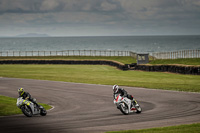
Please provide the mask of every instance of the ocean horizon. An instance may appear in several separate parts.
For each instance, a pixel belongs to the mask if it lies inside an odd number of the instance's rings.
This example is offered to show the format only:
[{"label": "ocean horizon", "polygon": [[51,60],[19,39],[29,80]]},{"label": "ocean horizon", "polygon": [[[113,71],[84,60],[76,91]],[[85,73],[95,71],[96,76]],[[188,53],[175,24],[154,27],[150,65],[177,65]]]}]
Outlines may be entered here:
[{"label": "ocean horizon", "polygon": [[182,50],[200,49],[200,35],[161,35],[157,36],[154,35],[150,36],[75,36],[61,37],[63,36],[55,37],[1,37],[0,40],[0,51],[51,51],[74,50],[104,50],[123,51],[142,52],[146,52],[150,53],[157,52],[166,52]]}]

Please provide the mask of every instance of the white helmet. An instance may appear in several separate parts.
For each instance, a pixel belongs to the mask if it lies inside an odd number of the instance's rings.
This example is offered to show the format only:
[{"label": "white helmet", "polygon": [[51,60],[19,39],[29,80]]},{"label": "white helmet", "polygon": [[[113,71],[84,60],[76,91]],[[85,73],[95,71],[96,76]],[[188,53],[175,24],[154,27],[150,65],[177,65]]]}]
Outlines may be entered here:
[{"label": "white helmet", "polygon": [[119,86],[118,85],[114,85],[113,88],[114,93],[117,93],[118,92]]}]

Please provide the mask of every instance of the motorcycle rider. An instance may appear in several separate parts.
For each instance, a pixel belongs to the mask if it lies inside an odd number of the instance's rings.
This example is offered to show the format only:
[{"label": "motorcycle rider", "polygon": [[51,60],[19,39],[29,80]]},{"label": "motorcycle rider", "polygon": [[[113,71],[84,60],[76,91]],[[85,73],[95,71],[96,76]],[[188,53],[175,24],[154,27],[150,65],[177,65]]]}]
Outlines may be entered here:
[{"label": "motorcycle rider", "polygon": [[23,99],[28,100],[34,103],[37,107],[37,108],[41,107],[37,104],[36,99],[30,97],[32,96],[27,92],[24,91],[24,88],[20,88],[18,89],[19,97],[23,97]]},{"label": "motorcycle rider", "polygon": [[118,85],[114,85],[113,88],[113,93],[114,91],[113,96],[115,99],[115,94],[120,94],[122,96],[126,97],[131,100],[131,104],[132,102],[131,107],[133,107],[133,105],[136,105],[136,102],[132,95],[130,95],[126,92],[128,91],[126,91],[122,88],[118,88],[120,87]]}]

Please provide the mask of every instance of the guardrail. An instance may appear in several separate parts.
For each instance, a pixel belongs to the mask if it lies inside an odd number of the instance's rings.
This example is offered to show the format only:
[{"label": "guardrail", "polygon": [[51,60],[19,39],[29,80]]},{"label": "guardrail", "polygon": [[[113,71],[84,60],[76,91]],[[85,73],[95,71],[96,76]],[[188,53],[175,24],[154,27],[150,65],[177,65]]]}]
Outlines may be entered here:
[{"label": "guardrail", "polygon": [[166,52],[152,53],[151,55],[157,59],[171,59],[186,58],[200,58],[200,50],[198,49],[196,50],[186,50],[176,51],[170,52]]},{"label": "guardrail", "polygon": [[66,50],[62,51],[2,51],[0,52],[0,56],[8,57],[9,56],[13,57],[20,56],[136,56],[136,53],[135,53],[128,51],[119,51],[103,50]]}]

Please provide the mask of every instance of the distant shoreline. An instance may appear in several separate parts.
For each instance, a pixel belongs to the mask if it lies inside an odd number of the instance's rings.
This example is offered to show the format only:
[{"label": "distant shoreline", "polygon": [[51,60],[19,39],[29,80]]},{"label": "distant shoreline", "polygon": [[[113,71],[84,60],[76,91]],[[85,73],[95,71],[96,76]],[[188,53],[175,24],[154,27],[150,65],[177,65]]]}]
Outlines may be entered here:
[{"label": "distant shoreline", "polygon": [[43,37],[42,34],[40,37],[39,35],[37,36],[38,35],[32,36],[21,35],[13,36],[0,36],[0,38],[63,38],[70,37],[68,38],[75,37],[171,37],[175,36],[173,37],[184,36],[200,36],[200,35],[121,35],[105,36],[51,36],[46,34],[45,33]]}]

